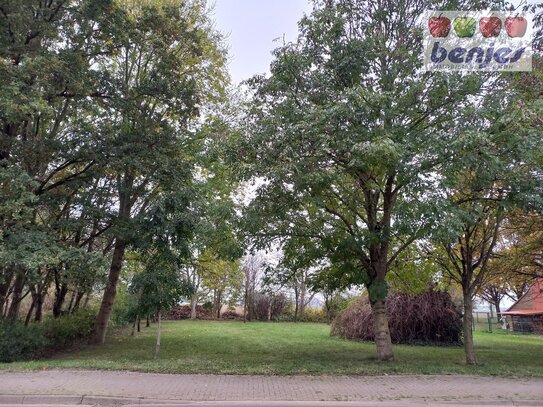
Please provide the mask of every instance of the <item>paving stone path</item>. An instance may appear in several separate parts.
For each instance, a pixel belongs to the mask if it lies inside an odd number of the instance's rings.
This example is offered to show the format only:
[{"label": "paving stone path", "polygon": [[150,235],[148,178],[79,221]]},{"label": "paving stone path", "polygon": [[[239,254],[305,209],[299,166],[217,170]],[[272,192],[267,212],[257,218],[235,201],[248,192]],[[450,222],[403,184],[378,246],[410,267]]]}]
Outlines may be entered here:
[{"label": "paving stone path", "polygon": [[465,403],[472,402],[476,404],[483,402],[502,405],[543,405],[543,379],[524,379],[450,375],[352,376],[242,376],[220,375],[184,375],[105,371],[65,370],[46,370],[31,372],[0,372],[0,404],[92,404],[98,400],[119,404],[134,404],[166,402],[269,401],[307,402],[327,401],[358,402],[407,401],[412,403],[431,404],[438,402]]}]

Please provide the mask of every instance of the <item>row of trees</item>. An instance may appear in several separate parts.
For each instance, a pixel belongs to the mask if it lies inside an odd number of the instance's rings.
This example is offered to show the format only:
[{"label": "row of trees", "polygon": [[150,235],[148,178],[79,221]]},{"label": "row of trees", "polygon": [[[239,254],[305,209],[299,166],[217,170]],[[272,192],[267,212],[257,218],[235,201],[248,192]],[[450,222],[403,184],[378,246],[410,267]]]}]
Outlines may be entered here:
[{"label": "row of trees", "polygon": [[502,4],[450,2],[440,4],[422,0],[396,2],[335,0],[317,2],[312,14],[301,19],[299,40],[276,49],[270,77],[258,76],[249,81],[252,92],[246,118],[249,128],[236,147],[237,159],[247,164],[241,168],[241,179],[262,179],[245,216],[246,226],[260,246],[283,244],[287,260],[308,267],[324,264],[329,287],[367,286],[372,310],[378,359],[384,361],[394,359],[386,311],[387,275],[410,248],[417,248],[462,289],[464,309],[464,345],[468,364],[476,364],[472,332],[473,299],[484,284],[497,250],[512,247],[503,231],[513,213],[541,218],[543,188],[541,129],[541,61],[534,55],[536,73],[519,74],[423,72],[421,67],[422,33],[417,21],[425,9],[447,9],[500,8]]},{"label": "row of trees", "polygon": [[[378,359],[391,361],[393,354],[385,302],[392,274],[419,286],[435,275],[452,281],[462,290],[464,340],[467,363],[476,363],[471,330],[473,299],[490,289],[489,277],[498,290],[518,288],[503,272],[513,270],[532,276],[541,266],[541,215],[543,208],[542,92],[541,59],[534,55],[535,73],[443,73],[422,71],[422,31],[418,19],[426,9],[502,8],[508,5],[478,2],[314,0],[314,11],[299,22],[299,39],[275,50],[270,76],[256,76],[247,82],[250,97],[244,102],[230,96],[223,44],[201,0],[5,0],[0,2],[0,83],[0,307],[2,318],[18,319],[24,298],[32,298],[26,319],[41,320],[45,296],[54,288],[54,316],[80,308],[97,291],[103,292],[92,340],[103,343],[121,278],[128,278],[136,318],[169,308],[182,297],[191,299],[193,314],[198,301],[211,295],[215,314],[229,298],[243,297],[248,319],[256,318],[258,295],[268,295],[268,314],[273,313],[273,293],[287,289],[294,293],[296,318],[303,318],[305,308],[317,291],[322,292],[329,312],[338,294],[349,287],[367,287],[372,311]],[[253,249],[281,249],[278,263],[263,264],[249,256],[243,264],[239,262],[245,244]],[[241,190],[254,191],[245,203],[235,199]]]},{"label": "row of trees", "polygon": [[[103,343],[128,250],[137,254],[128,260],[139,263],[141,272],[133,282],[134,289],[142,294],[142,307],[147,309],[151,298],[159,309],[172,301],[171,297],[180,293],[160,289],[179,281],[179,267],[197,262],[231,260],[240,256],[240,249],[232,231],[233,212],[230,194],[233,187],[220,161],[220,144],[229,127],[220,116],[226,111],[226,87],[228,83],[222,39],[213,28],[204,3],[197,1],[149,0],[47,0],[1,1],[0,6],[0,189],[0,269],[0,307],[2,318],[17,319],[23,298],[33,296],[27,319],[41,320],[43,300],[54,285],[54,316],[77,309],[97,288],[104,290],[94,330],[94,342]],[[184,281],[182,293],[195,291],[189,281]],[[156,295],[156,290],[165,292],[165,298]]]}]

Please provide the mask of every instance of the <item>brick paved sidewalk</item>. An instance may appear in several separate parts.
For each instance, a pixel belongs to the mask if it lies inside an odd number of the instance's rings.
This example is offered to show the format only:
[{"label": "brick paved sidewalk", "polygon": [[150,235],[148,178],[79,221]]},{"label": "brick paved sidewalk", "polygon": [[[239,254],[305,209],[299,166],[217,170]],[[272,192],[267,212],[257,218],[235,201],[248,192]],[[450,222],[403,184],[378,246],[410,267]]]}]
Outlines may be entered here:
[{"label": "brick paved sidewalk", "polygon": [[[543,379],[514,379],[490,377],[446,375],[417,376],[268,376],[192,375],[175,375],[127,372],[69,370],[47,370],[34,372],[0,372],[0,404],[21,403],[30,403],[34,400],[52,400],[51,404],[80,404],[82,400],[91,405],[93,397],[103,397],[117,399],[156,401],[327,401],[360,402],[391,401],[428,402],[498,402],[511,405],[530,400],[530,405],[543,405]],[[56,399],[51,396],[70,396]]]}]

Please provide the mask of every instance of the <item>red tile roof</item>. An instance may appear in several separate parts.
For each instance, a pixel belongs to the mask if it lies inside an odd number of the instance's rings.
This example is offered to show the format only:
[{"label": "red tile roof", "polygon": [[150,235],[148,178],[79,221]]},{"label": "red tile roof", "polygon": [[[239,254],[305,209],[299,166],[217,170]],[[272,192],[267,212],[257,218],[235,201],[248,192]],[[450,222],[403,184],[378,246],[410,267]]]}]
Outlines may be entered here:
[{"label": "red tile roof", "polygon": [[537,278],[530,287],[527,293],[525,294],[503,314],[522,314],[526,315],[543,314],[543,278]]},{"label": "red tile roof", "polygon": [[543,314],[543,311],[539,310],[520,310],[516,311],[513,311],[501,312],[501,315],[536,315]]}]

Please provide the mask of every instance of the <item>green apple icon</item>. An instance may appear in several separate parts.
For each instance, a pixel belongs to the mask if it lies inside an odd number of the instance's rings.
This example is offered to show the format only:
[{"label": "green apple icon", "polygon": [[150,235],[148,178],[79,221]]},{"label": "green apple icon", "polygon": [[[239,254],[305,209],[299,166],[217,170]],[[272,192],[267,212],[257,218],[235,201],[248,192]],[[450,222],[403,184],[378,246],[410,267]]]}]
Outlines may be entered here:
[{"label": "green apple icon", "polygon": [[462,16],[463,17],[458,17],[454,19],[454,24],[453,22],[454,29],[458,37],[464,38],[468,37],[472,37],[475,33],[476,29],[476,19],[472,17]]}]

